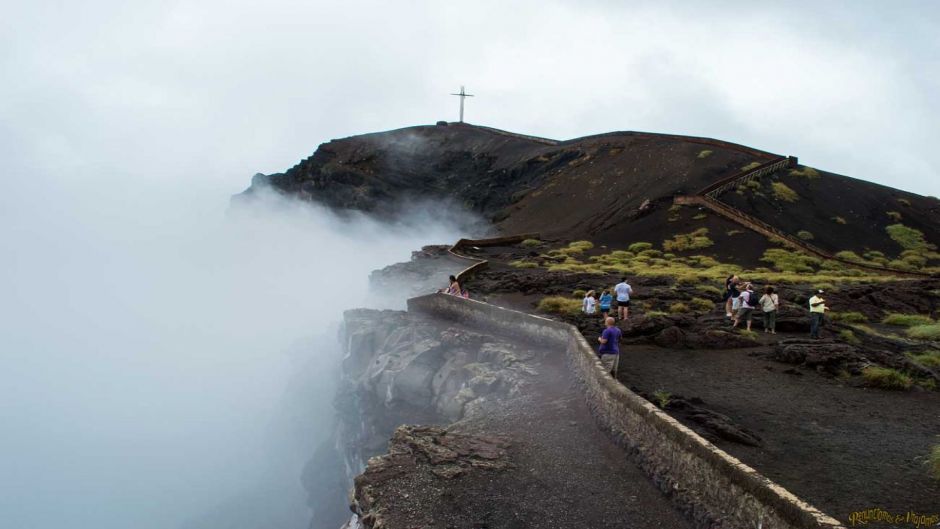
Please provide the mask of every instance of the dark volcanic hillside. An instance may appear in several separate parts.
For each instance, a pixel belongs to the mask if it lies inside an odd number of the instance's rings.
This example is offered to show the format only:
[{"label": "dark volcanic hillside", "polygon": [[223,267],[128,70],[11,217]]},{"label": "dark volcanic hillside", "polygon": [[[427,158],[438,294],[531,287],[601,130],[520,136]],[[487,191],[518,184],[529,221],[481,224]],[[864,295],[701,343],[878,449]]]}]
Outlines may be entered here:
[{"label": "dark volcanic hillside", "polygon": [[[602,245],[621,246],[637,240],[656,242],[703,227],[708,228],[716,255],[754,261],[767,245],[763,238],[726,219],[687,208],[670,210],[673,196],[694,194],[716,181],[777,157],[773,154],[713,139],[629,132],[619,132],[564,141],[530,137],[472,125],[454,124],[413,127],[334,140],[320,146],[313,155],[284,173],[256,176],[245,196],[268,184],[279,191],[336,208],[361,210],[380,215],[393,215],[399,205],[413,199],[445,199],[491,220],[496,230],[503,233],[539,232],[548,238],[589,239]],[[807,231],[814,245],[833,253],[848,250],[861,255],[875,249],[893,260],[903,250],[885,231],[889,225],[902,223],[924,233],[929,244],[940,242],[940,204],[935,197],[925,197],[830,173],[784,169],[722,196],[721,200],[794,236]],[[783,183],[799,197],[789,202],[776,196],[773,183]]]}]

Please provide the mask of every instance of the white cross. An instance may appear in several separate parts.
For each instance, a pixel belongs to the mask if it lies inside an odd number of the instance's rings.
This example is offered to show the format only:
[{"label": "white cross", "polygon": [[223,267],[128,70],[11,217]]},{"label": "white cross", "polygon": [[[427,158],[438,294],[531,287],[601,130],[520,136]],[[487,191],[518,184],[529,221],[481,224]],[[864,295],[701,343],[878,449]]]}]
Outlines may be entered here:
[{"label": "white cross", "polygon": [[459,93],[453,93],[450,95],[459,96],[460,98],[460,106],[459,121],[462,123],[464,120],[464,101],[466,97],[473,97],[473,94],[466,94],[464,86],[461,86]]}]

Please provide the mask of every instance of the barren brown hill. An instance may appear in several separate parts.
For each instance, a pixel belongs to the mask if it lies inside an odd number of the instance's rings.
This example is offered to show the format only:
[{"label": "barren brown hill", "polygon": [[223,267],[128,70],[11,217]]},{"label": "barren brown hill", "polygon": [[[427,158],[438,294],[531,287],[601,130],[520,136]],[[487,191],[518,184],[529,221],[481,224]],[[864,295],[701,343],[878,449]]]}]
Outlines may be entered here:
[{"label": "barren brown hill", "polygon": [[[540,232],[546,238],[590,240],[597,244],[621,248],[634,241],[660,242],[677,234],[706,228],[714,244],[707,252],[722,260],[755,264],[768,245],[765,237],[747,230],[735,222],[692,207],[673,207],[674,196],[698,194],[710,185],[781,157],[778,155],[715,139],[633,132],[616,132],[565,141],[550,140],[460,123],[438,124],[349,137],[325,143],[312,155],[284,173],[256,176],[245,197],[265,186],[340,210],[351,209],[392,216],[408,200],[446,199],[457,208],[465,208],[488,219],[497,233]],[[926,246],[940,242],[940,200],[859,180],[800,166],[782,168],[722,194],[719,200],[832,254],[846,250],[874,262],[910,267],[899,260],[912,243],[897,240],[911,234],[905,227],[921,232]],[[892,237],[888,226],[899,226]]]}]

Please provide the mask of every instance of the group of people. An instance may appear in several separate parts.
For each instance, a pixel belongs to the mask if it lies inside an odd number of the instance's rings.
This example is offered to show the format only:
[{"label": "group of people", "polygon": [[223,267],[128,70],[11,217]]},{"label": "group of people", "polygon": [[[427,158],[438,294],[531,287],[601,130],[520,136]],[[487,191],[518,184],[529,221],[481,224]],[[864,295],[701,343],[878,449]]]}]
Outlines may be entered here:
[{"label": "group of people", "polygon": [[617,298],[607,289],[603,290],[599,298],[596,294],[595,290],[589,290],[584,296],[581,309],[584,314],[594,314],[599,311],[605,323],[612,309],[615,298],[618,317],[622,320],[628,319],[629,315],[630,300],[633,293],[633,289],[625,277],[616,285],[612,289]]},{"label": "group of people", "polygon": [[[743,281],[736,275],[732,275],[726,280],[724,300],[725,304],[726,316],[733,319],[732,327],[737,328],[743,320],[747,330],[751,330],[752,321],[754,312],[759,308],[763,316],[764,333],[776,334],[776,319],[780,304],[779,297],[774,288],[769,285],[764,287],[762,295],[758,296],[752,283]],[[824,314],[829,310],[823,297],[824,291],[819,288],[808,302],[810,314],[810,337],[817,340],[824,321]]]},{"label": "group of people", "polygon": [[768,285],[764,287],[762,295],[757,294],[752,283],[743,281],[736,275],[732,275],[726,280],[724,297],[725,303],[726,317],[733,319],[733,327],[737,328],[741,322],[745,323],[747,331],[751,331],[754,310],[760,309],[763,316],[764,333],[776,334],[776,318],[780,305],[779,297],[773,286]]},{"label": "group of people", "polygon": [[[599,297],[594,290],[589,290],[584,296],[581,309],[583,313],[591,315],[601,312],[605,327],[598,339],[599,345],[597,354],[605,368],[616,376],[619,365],[619,343],[622,337],[622,331],[616,324],[616,318],[611,315],[615,307],[620,320],[628,320],[631,297],[635,292],[625,277],[611,289],[603,289]],[[776,318],[781,303],[774,287],[769,285],[765,286],[761,295],[756,294],[753,283],[742,281],[736,274],[726,278],[724,296],[726,316],[733,319],[733,329],[743,323],[748,331],[751,330],[754,312],[759,309],[763,316],[764,333],[776,334]],[[827,309],[823,290],[818,290],[808,301],[811,319],[811,338],[818,339]],[[469,292],[462,288],[455,276],[450,275],[448,288],[438,291],[446,294],[469,298]]]}]

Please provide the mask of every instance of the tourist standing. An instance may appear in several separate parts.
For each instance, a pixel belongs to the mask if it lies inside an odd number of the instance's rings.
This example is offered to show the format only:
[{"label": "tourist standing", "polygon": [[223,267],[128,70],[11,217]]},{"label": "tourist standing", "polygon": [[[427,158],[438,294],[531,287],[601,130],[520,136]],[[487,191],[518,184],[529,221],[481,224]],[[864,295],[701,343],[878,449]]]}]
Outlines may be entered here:
[{"label": "tourist standing", "polygon": [[764,292],[759,301],[763,314],[764,329],[765,333],[769,332],[775,335],[776,318],[779,307],[779,298],[775,291],[774,287],[770,286],[766,286]]},{"label": "tourist standing", "polygon": [[630,301],[633,290],[631,286],[627,282],[627,278],[623,277],[621,282],[617,284],[614,288],[616,295],[618,314],[621,320],[627,319],[629,315],[629,311]]},{"label": "tourist standing", "polygon": [[622,336],[622,332],[615,324],[615,320],[612,316],[605,319],[605,328],[598,340],[600,344],[598,351],[598,355],[604,368],[616,378],[617,372],[619,365],[619,342]]},{"label": "tourist standing", "polygon": [[449,284],[448,288],[442,290],[441,292],[451,295],[462,296],[462,291],[459,283],[454,275],[449,275]]},{"label": "tourist standing", "polygon": [[726,281],[726,287],[724,296],[726,301],[725,305],[726,313],[726,317],[731,318],[734,314],[738,307],[737,304],[740,293],[739,294],[738,285],[741,279],[736,275],[731,275]]},{"label": "tourist standing", "polygon": [[809,301],[810,317],[810,337],[818,340],[820,331],[823,325],[825,313],[828,309],[825,304],[825,300],[822,296],[825,292],[820,289],[816,293]]},{"label": "tourist standing", "polygon": [[753,315],[753,311],[758,305],[758,301],[756,296],[750,283],[746,283],[743,290],[739,295],[739,308],[735,314],[733,326],[735,329],[743,318],[746,323],[746,328],[749,332],[751,330]]},{"label": "tourist standing", "polygon": [[585,295],[582,302],[582,312],[585,314],[594,314],[596,304],[595,293],[593,290],[589,290]]},{"label": "tourist standing", "polygon": [[603,290],[599,300],[600,311],[605,322],[610,310],[613,297],[607,289]]}]

